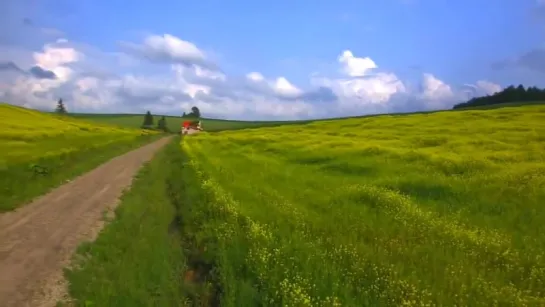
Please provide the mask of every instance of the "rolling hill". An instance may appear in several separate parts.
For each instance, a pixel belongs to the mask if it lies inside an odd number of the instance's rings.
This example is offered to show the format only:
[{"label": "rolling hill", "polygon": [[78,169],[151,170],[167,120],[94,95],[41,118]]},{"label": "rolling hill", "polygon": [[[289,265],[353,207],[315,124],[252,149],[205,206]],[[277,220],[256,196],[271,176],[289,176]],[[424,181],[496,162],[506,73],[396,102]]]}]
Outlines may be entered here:
[{"label": "rolling hill", "polygon": [[[202,124],[205,130],[210,132],[214,131],[233,130],[262,127],[276,126],[290,124],[294,123],[294,121],[248,121],[226,120],[203,118],[201,118]],[[125,127],[139,128],[142,124],[144,115],[134,114],[88,114],[81,113],[77,114],[71,114],[72,117],[78,118]],[[169,129],[174,132],[178,132],[184,120],[192,120],[190,119],[173,116],[165,116]],[[161,115],[154,115],[155,124],[160,119]]]},{"label": "rolling hill", "polygon": [[221,277],[217,280],[222,291],[222,300],[234,306],[270,303],[307,306],[433,306],[486,306],[491,302],[500,305],[536,306],[545,304],[542,290],[545,286],[545,211],[541,210],[545,199],[545,105],[508,108],[395,116],[391,115],[315,122],[309,124],[203,134],[181,140],[187,166],[178,177],[185,181],[182,203],[195,205],[182,207],[183,224],[200,249],[207,250],[202,257],[210,260]]},{"label": "rolling hill", "polygon": [[157,136],[156,132],[125,128],[77,119],[66,116],[59,116],[2,103],[0,107],[0,184],[3,188],[0,192],[0,211],[10,209],[43,193],[49,189],[123,152],[147,142]]}]

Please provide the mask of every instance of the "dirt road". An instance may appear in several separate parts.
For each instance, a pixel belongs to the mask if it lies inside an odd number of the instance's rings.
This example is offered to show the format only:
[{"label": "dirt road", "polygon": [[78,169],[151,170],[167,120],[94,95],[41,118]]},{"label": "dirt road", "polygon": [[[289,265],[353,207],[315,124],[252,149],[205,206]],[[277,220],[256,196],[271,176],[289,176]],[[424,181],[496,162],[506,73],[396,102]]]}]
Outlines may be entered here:
[{"label": "dirt road", "polygon": [[78,245],[83,241],[94,239],[102,227],[104,211],[113,208],[124,189],[130,186],[132,179],[144,162],[149,161],[160,148],[167,144],[170,138],[165,138],[115,158],[86,174],[58,188],[13,212],[8,212],[0,215],[0,307],[47,306],[55,306],[57,301],[67,294],[62,269],[69,264],[72,255]]}]

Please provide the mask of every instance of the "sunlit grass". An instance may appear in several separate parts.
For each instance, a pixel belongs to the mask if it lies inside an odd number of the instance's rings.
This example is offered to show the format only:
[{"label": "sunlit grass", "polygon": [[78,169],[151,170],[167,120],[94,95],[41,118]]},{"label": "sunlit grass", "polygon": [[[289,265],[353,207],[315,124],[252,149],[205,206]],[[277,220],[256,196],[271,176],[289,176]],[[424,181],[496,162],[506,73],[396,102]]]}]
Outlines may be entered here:
[{"label": "sunlit grass", "polygon": [[97,124],[64,116],[58,116],[5,104],[0,104],[0,211],[9,210],[45,192],[50,188],[56,186],[73,177],[98,165],[106,160],[144,143],[159,135],[155,132],[133,129],[126,129],[103,124]]},{"label": "sunlit grass", "polygon": [[307,124],[200,135],[184,139],[182,146],[188,161],[187,175],[197,179],[186,183],[203,192],[192,201],[195,218],[201,227],[200,239],[212,248],[224,289],[224,301],[227,305],[240,306],[254,302],[275,305],[304,306],[362,306],[369,305],[414,306],[441,305],[446,306],[545,305],[545,269],[545,106],[529,106],[482,111],[469,111],[324,121]]}]

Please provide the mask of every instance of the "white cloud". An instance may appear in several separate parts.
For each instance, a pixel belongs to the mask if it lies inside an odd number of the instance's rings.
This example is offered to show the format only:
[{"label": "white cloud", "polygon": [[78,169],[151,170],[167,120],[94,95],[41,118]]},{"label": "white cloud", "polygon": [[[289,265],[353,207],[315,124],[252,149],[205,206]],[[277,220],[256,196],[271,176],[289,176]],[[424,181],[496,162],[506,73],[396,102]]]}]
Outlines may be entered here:
[{"label": "white cloud", "polygon": [[450,99],[453,95],[451,87],[435,77],[434,75],[427,73],[423,74],[422,89],[422,96],[427,99],[433,100]]},{"label": "white cloud", "polygon": [[502,89],[503,88],[499,85],[485,80],[479,80],[481,81],[477,81],[476,86],[483,91],[484,94],[490,95],[501,91]]},{"label": "white cloud", "polygon": [[203,60],[205,57],[203,52],[197,48],[194,44],[180,39],[168,34],[161,36],[153,35],[146,38],[144,42],[144,47],[148,49],[148,51],[152,52],[156,52],[163,53],[168,56],[175,60],[177,59],[182,60],[186,59],[193,60],[191,59]]},{"label": "white cloud", "polygon": [[502,90],[502,88],[500,85],[484,80],[480,80],[473,84],[464,84],[462,90],[467,96],[463,98],[479,97],[480,96],[491,95]]},{"label": "white cloud", "polygon": [[[318,77],[313,78],[313,84],[330,88],[339,98],[339,105],[347,111],[362,108],[369,105],[375,112],[377,108],[376,104],[383,104],[383,106],[379,106],[378,109],[383,109],[388,102],[395,94],[406,93],[406,88],[404,84],[395,74],[386,72],[370,73],[370,71],[378,67],[373,60],[368,57],[356,57],[351,51],[346,50],[338,57],[338,61],[345,76],[337,79]],[[372,103],[376,105],[371,107]]]},{"label": "white cloud", "polygon": [[225,81],[227,77],[226,76],[226,75],[220,72],[215,71],[200,67],[201,66],[194,66],[195,74],[199,77],[217,80]]},{"label": "white cloud", "polygon": [[302,91],[289,82],[285,77],[280,77],[278,78],[277,78],[273,85],[273,87],[276,93],[282,96],[291,97],[295,97],[303,93],[302,92]]},{"label": "white cloud", "polygon": [[250,80],[257,82],[263,81],[264,79],[263,75],[257,72],[251,72],[247,74],[246,77]]},{"label": "white cloud", "polygon": [[121,45],[125,47],[127,50],[135,55],[146,59],[153,62],[162,63],[178,63],[186,65],[197,65],[209,68],[215,68],[215,65],[210,61],[205,53],[194,44],[169,34],[162,35],[151,35],[145,38],[143,42],[140,44],[129,42],[121,42]]},{"label": "white cloud", "polygon": [[345,74],[351,77],[358,77],[365,76],[367,72],[373,69],[378,67],[373,60],[368,57],[362,58],[354,57],[353,53],[349,50],[345,50],[338,58],[338,60],[342,65],[342,69]]},{"label": "white cloud", "polygon": [[[58,47],[51,44],[46,44],[42,52],[35,52],[33,57],[36,65],[51,71],[55,73],[60,82],[64,82],[68,80],[72,73],[72,69],[65,65],[76,62],[82,59],[82,55],[78,51],[73,48],[67,47]],[[68,42],[66,40],[62,40],[60,43]]]},{"label": "white cloud", "polygon": [[[342,76],[313,76],[310,80],[310,87],[299,86],[284,76],[269,78],[258,72],[251,72],[241,76],[226,74],[210,63],[205,53],[194,44],[170,35],[151,35],[139,45],[134,44],[129,48],[132,53],[153,60],[141,62],[137,65],[124,52],[103,52],[95,48],[61,39],[45,45],[41,51],[33,52],[21,50],[14,51],[0,45],[0,54],[25,69],[36,66],[52,71],[59,77],[54,80],[41,80],[22,74],[15,76],[0,70],[0,100],[32,107],[53,109],[57,98],[63,98],[71,111],[84,112],[144,112],[148,109],[154,113],[179,114],[197,105],[205,116],[238,119],[290,119],[344,115],[357,115],[380,112],[412,111],[429,109],[448,108],[464,99],[468,89],[481,93],[491,93],[500,89],[499,85],[482,80],[460,89],[453,87],[431,74],[423,74],[419,88],[411,88],[393,72],[378,71],[378,66],[370,57],[360,57],[347,50],[341,53],[336,60]],[[162,66],[154,66],[153,62],[170,63],[169,68]]]}]

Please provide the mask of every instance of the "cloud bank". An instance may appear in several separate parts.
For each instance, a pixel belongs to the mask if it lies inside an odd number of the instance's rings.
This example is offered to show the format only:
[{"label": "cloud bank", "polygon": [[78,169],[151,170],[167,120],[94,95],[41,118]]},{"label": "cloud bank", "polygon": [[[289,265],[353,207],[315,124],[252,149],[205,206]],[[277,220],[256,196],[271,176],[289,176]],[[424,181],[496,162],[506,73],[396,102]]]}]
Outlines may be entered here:
[{"label": "cloud bank", "polygon": [[149,110],[153,113],[178,115],[196,105],[205,116],[238,119],[297,119],[393,112],[406,112],[449,108],[473,95],[489,94],[502,90],[500,86],[486,80],[477,80],[473,83],[457,86],[447,84],[431,73],[422,74],[417,87],[410,82],[402,80],[393,72],[381,70],[379,65],[368,56],[356,54],[350,50],[340,50],[338,56],[329,61],[337,67],[337,73],[332,75],[310,74],[307,87],[298,85],[285,76],[267,76],[258,71],[250,71],[243,75],[233,75],[222,70],[220,63],[214,62],[206,52],[193,43],[170,34],[150,35],[137,42],[121,41],[116,52],[102,51],[95,47],[61,38],[47,43],[38,50],[15,50],[13,46],[0,46],[0,74],[0,100],[14,104],[41,109],[53,109],[57,98],[62,98],[71,112],[117,112],[140,113]]}]

